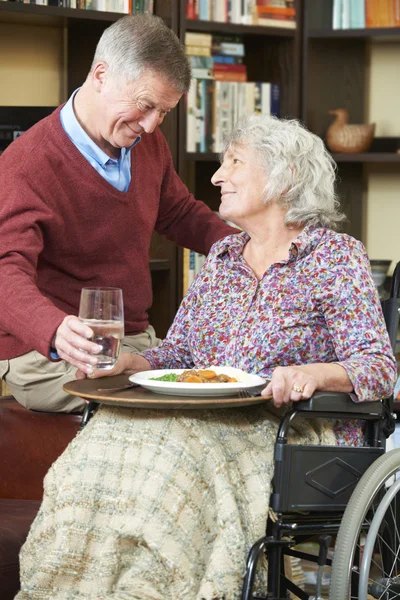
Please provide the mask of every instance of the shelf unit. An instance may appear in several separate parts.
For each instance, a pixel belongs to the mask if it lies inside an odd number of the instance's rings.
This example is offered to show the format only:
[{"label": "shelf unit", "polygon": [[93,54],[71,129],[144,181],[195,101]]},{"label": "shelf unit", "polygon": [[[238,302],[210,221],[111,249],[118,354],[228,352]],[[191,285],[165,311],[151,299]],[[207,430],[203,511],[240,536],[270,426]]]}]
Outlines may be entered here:
[{"label": "shelf unit", "polygon": [[[186,2],[182,1],[180,7],[180,40],[184,43],[186,31],[211,33],[229,35],[241,35],[245,46],[245,54],[244,61],[247,67],[248,81],[268,81],[280,84],[281,99],[280,100],[281,116],[298,117],[300,113],[300,45],[301,1],[296,1],[297,21],[298,25],[296,29],[257,26],[186,19]],[[219,190],[213,187],[210,182],[211,177],[218,167],[219,155],[214,153],[186,153],[186,116],[184,103],[181,102],[179,108],[179,150],[178,169],[180,175],[196,198],[203,200],[214,210],[218,210],[220,199]],[[181,263],[177,272],[182,273]]]},{"label": "shelf unit", "polygon": [[[302,85],[301,117],[310,130],[324,138],[326,130],[332,121],[332,116],[328,114],[328,109],[345,108],[349,111],[351,123],[367,123],[369,51],[371,43],[382,43],[390,41],[400,42],[400,28],[377,28],[336,30],[332,30],[332,8],[333,0],[303,0],[303,12]],[[354,154],[334,153],[333,157],[338,165],[339,185],[338,192],[349,221],[345,230],[355,237],[364,241],[364,232],[363,195],[365,191],[368,165],[391,166],[395,169],[400,163],[400,154],[395,151],[400,148],[400,138],[377,138],[369,152]]]},{"label": "shelf unit", "polygon": [[[64,100],[84,81],[89,70],[97,42],[105,28],[123,16],[124,14],[28,4],[17,2],[0,2],[0,23],[57,28],[63,38],[65,79]],[[151,246],[150,268],[153,282],[153,305],[150,311],[150,321],[155,328],[158,336],[163,337],[174,317],[178,303],[177,272],[177,247],[154,233]],[[177,111],[172,111],[165,120],[161,128],[168,141],[176,167],[178,158],[178,118]],[[156,3],[156,13],[178,34],[178,4],[172,0],[165,0]],[[30,108],[26,106],[26,118],[22,119],[33,124],[40,109],[36,107]],[[4,123],[5,108],[0,106],[0,115]],[[2,85],[7,85],[7,81],[2,77]],[[29,105],[29,91],[26,100]],[[24,109],[19,106],[17,112]],[[14,111],[10,110],[10,118]]]}]

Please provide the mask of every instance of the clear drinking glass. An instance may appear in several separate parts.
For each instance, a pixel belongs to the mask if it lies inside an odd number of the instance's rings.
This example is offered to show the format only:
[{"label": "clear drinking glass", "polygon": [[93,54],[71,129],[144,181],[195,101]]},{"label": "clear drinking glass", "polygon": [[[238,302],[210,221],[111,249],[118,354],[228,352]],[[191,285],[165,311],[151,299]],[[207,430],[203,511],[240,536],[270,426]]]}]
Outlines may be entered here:
[{"label": "clear drinking glass", "polygon": [[79,319],[93,330],[93,335],[90,341],[94,342],[102,347],[102,351],[95,355],[98,359],[97,369],[107,370],[112,369],[116,362],[120,353],[121,341],[124,336],[124,323],[123,300],[122,289],[109,287],[107,288],[89,287],[82,289],[81,294],[79,313]]}]

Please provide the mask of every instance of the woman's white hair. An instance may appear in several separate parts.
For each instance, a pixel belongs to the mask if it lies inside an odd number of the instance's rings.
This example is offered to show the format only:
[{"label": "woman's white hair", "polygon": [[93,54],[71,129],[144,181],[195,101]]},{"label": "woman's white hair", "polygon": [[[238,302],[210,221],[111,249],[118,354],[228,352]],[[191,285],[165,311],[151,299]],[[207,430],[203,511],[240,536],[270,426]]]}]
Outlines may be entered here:
[{"label": "woman's white hair", "polygon": [[319,137],[311,133],[295,119],[287,120],[265,115],[252,115],[240,119],[229,134],[225,137],[222,155],[233,146],[247,146],[255,150],[259,158],[259,166],[265,175],[264,202],[274,199],[281,205],[287,207],[285,222],[287,226],[298,224],[319,225],[337,230],[339,223],[347,218],[340,210],[340,205],[335,193],[335,175],[336,165]]}]

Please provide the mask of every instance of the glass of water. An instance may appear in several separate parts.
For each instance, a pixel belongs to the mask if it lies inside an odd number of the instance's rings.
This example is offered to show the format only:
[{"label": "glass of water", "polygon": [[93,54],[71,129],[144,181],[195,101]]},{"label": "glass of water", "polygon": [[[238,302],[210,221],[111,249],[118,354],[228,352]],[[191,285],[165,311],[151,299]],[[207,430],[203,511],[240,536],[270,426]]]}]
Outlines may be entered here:
[{"label": "glass of water", "polygon": [[93,336],[89,339],[102,347],[101,353],[95,355],[98,359],[98,363],[96,369],[108,370],[113,368],[118,358],[120,352],[121,342],[124,336],[124,323],[123,300],[122,290],[118,288],[108,287],[109,288],[90,287],[82,289],[79,310],[79,319],[93,330]]}]

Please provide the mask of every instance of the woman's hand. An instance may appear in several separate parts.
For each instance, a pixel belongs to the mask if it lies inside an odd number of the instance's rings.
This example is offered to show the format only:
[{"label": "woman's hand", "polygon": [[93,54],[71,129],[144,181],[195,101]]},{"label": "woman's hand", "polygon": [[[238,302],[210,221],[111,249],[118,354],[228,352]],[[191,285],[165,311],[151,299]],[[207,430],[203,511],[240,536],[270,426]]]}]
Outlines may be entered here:
[{"label": "woman's hand", "polygon": [[263,391],[262,395],[273,395],[273,403],[277,408],[292,401],[296,402],[305,399],[309,399],[317,388],[318,383],[316,377],[308,372],[301,366],[293,366],[289,367],[277,367],[273,372],[270,382]]},{"label": "woman's hand", "polygon": [[344,367],[336,363],[314,363],[305,365],[284,367],[278,367],[273,371],[270,383],[266,387],[262,392],[263,396],[273,396],[273,403],[277,408],[292,401],[295,402],[310,398],[316,390],[349,393],[353,391],[353,386]]},{"label": "woman's hand", "polygon": [[137,372],[142,371],[151,370],[151,365],[145,358],[140,355],[124,352],[122,352],[113,368],[109,370],[96,369],[88,371],[81,370],[77,372],[76,377],[78,379],[82,379],[86,377],[93,378],[98,378],[106,376],[111,376],[125,373],[130,375]]}]

